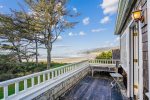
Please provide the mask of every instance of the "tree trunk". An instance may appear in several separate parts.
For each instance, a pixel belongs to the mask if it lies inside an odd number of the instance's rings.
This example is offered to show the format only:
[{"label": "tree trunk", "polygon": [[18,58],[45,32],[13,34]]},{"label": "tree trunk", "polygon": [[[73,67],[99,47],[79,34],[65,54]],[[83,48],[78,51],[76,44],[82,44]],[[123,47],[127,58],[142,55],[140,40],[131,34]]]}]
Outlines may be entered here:
[{"label": "tree trunk", "polygon": [[22,63],[22,59],[20,53],[20,48],[16,47],[17,49],[17,54],[19,62]]},{"label": "tree trunk", "polygon": [[36,42],[35,40],[36,44],[36,65],[38,68],[38,47],[37,36],[36,37]]},{"label": "tree trunk", "polygon": [[21,57],[19,53],[17,53],[18,57],[20,63],[22,63],[22,61]]},{"label": "tree trunk", "polygon": [[51,53],[52,47],[52,43],[50,43],[50,40],[47,46],[47,69],[50,69],[51,65]]},{"label": "tree trunk", "polygon": [[22,61],[20,53],[20,48],[18,46],[17,47],[13,41],[12,44],[15,48],[16,50],[19,63],[22,63]]}]

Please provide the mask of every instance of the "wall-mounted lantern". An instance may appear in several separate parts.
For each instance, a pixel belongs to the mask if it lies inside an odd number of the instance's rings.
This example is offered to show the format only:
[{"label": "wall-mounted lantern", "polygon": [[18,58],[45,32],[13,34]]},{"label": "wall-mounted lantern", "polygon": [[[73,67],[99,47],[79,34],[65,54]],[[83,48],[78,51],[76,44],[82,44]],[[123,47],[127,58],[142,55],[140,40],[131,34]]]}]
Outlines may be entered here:
[{"label": "wall-mounted lantern", "polygon": [[142,10],[137,10],[132,12],[132,16],[135,21],[139,21],[143,22],[144,20],[144,16],[142,14]]}]

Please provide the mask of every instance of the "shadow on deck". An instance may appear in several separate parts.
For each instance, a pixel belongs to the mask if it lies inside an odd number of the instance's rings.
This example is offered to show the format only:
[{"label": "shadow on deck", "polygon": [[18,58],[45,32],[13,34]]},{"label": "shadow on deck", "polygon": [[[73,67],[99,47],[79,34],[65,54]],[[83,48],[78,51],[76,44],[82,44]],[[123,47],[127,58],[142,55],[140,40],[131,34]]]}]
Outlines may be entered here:
[{"label": "shadow on deck", "polygon": [[82,80],[74,87],[69,91],[62,97],[61,96],[61,100],[123,100],[121,94],[121,93],[118,87],[113,87],[115,88],[111,89],[110,84],[112,80],[112,78],[110,76],[106,75],[101,75],[98,73],[96,73],[94,78],[90,76],[87,76]]}]

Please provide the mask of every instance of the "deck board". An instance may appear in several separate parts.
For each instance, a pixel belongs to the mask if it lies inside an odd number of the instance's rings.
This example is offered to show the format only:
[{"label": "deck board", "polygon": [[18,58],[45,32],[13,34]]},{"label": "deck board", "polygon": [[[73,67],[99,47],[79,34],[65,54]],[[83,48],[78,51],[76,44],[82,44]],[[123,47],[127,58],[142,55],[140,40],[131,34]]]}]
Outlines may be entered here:
[{"label": "deck board", "polygon": [[90,76],[87,76],[82,80],[73,88],[64,95],[61,99],[62,100],[123,100],[119,89],[116,87],[112,89],[110,88],[110,84],[112,80],[112,78],[103,76],[99,76],[95,78],[94,78]]}]

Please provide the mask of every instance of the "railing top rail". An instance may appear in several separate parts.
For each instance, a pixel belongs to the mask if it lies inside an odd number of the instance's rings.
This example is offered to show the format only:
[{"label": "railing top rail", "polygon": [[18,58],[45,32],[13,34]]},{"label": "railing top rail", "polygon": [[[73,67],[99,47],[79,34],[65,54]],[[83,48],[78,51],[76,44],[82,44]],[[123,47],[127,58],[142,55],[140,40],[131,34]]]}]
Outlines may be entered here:
[{"label": "railing top rail", "polygon": [[83,61],[77,62],[70,64],[66,64],[68,65],[61,66],[57,68],[50,69],[48,70],[35,73],[28,75],[16,78],[12,79],[6,81],[0,82],[0,88],[2,86],[6,86],[12,83],[13,85],[13,83],[18,82],[31,78],[38,76],[42,74],[44,74],[57,70],[67,67],[78,64],[88,61],[89,60],[85,60]]},{"label": "railing top rail", "polygon": [[89,61],[92,60],[110,60],[113,61],[111,60],[116,61],[120,61],[120,59],[89,59]]}]

